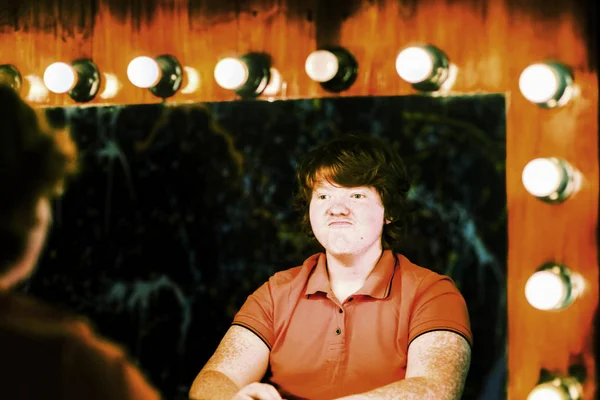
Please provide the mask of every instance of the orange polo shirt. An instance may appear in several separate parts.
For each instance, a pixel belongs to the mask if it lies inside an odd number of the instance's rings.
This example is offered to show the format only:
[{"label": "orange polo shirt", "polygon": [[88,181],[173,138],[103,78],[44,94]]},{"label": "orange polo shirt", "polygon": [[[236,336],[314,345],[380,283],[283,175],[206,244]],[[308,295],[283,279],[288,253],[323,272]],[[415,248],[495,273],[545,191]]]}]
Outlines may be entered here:
[{"label": "orange polo shirt", "polygon": [[325,254],[321,253],[311,256],[301,266],[277,273],[250,296],[234,318],[233,324],[246,327],[259,336],[271,350],[269,368],[266,381],[277,387],[286,398],[330,399],[368,391],[405,378],[408,347],[412,340],[424,333],[437,330],[454,331],[472,344],[472,337],[467,307],[462,296],[451,279],[411,263],[406,257],[386,250],[361,289],[340,304],[330,288]]}]

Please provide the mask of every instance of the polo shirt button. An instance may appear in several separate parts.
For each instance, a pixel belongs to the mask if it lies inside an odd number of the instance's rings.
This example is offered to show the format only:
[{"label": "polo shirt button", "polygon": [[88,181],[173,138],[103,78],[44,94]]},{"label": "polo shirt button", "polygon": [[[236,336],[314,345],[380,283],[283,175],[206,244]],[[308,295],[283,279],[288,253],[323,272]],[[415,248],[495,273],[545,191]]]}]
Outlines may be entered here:
[{"label": "polo shirt button", "polygon": [[337,335],[340,335],[341,333],[341,329],[339,328],[338,327],[335,331],[336,336]]},{"label": "polo shirt button", "polygon": [[343,309],[341,308],[339,308],[339,313],[343,313]]}]

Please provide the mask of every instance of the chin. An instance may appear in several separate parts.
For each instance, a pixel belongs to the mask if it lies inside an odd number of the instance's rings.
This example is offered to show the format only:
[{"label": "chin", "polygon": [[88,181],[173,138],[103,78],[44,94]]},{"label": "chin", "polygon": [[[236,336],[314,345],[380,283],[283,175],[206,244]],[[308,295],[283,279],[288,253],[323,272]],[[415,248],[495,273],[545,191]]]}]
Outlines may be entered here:
[{"label": "chin", "polygon": [[359,254],[362,252],[360,249],[349,249],[329,248],[325,248],[326,252],[327,253],[331,255],[338,256],[351,256]]}]

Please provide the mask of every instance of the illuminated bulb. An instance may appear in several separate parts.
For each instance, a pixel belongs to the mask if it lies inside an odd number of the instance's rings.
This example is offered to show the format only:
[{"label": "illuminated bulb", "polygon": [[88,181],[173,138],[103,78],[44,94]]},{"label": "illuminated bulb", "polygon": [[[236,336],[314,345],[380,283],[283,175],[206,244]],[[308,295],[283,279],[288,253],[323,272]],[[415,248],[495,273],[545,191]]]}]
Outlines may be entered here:
[{"label": "illuminated bulb", "polygon": [[25,79],[28,83],[29,87],[29,91],[24,96],[28,101],[33,102],[42,102],[47,100],[49,92],[43,81],[39,76],[33,75],[26,75]]},{"label": "illuminated bulb", "polygon": [[246,64],[237,58],[228,57],[220,60],[215,67],[214,72],[214,77],[218,85],[227,90],[235,90],[239,88],[247,82],[249,74],[248,68]]},{"label": "illuminated bulb", "polygon": [[317,82],[327,82],[334,78],[338,71],[339,67],[338,59],[335,54],[330,51],[324,50],[318,50],[311,53],[307,58],[305,64],[305,70],[308,76],[313,80]]},{"label": "illuminated bulb", "polygon": [[48,99],[48,88],[44,85],[44,81],[39,76],[35,75],[26,75],[25,79],[29,85],[29,90],[25,97],[28,101],[39,103],[44,101]]},{"label": "illuminated bulb", "polygon": [[527,398],[527,400],[570,400],[571,398],[565,390],[559,387],[557,387],[549,383],[545,383],[537,386],[530,393]]},{"label": "illuminated bulb", "polygon": [[533,274],[528,280],[525,289],[526,298],[531,305],[536,308],[542,310],[551,310],[560,308],[567,296],[568,291],[564,282],[559,276],[548,271],[540,271]]},{"label": "illuminated bulb", "polygon": [[115,97],[121,87],[121,84],[116,75],[107,73],[103,73],[104,83],[105,81],[104,88],[103,92],[98,96],[103,99],[109,99]]},{"label": "illuminated bulb", "polygon": [[73,61],[70,65],[59,61],[48,66],[44,72],[43,78],[33,75],[28,75],[21,79],[21,76],[17,69],[9,65],[0,65],[0,80],[2,80],[4,75],[8,75],[13,74],[12,81],[8,83],[18,91],[23,93],[23,97],[29,101],[34,102],[41,102],[47,100],[49,91],[60,94],[68,92],[69,96],[74,100],[78,102],[84,102],[93,99],[97,92],[100,84],[100,77],[97,68],[91,60],[83,59]]},{"label": "illuminated bulb", "polygon": [[448,69],[448,76],[440,86],[440,91],[449,91],[453,87],[456,82],[458,74],[458,67],[454,64],[450,63]]},{"label": "illuminated bulb", "polygon": [[401,78],[411,84],[422,82],[430,76],[433,70],[434,64],[432,57],[424,48],[418,47],[409,47],[399,53],[396,59],[396,71]]},{"label": "illuminated bulb", "polygon": [[572,96],[573,92],[573,77],[566,67],[556,63],[537,63],[531,65],[524,69],[519,78],[519,88],[524,97],[531,102],[544,107],[550,108],[560,106],[566,104]]},{"label": "illuminated bulb", "polygon": [[538,384],[528,395],[527,400],[581,400],[583,396],[582,386],[578,380],[572,377],[557,377],[552,380]]},{"label": "illuminated bulb", "polygon": [[280,91],[282,87],[282,78],[280,73],[274,68],[270,68],[270,80],[268,84],[265,88],[262,94],[268,96],[273,96],[277,95]]},{"label": "illuminated bulb", "polygon": [[185,72],[187,79],[187,83],[185,87],[181,89],[181,93],[186,94],[190,94],[198,90],[200,83],[200,76],[197,70],[191,67],[185,66],[183,68]]},{"label": "illuminated bulb", "polygon": [[530,101],[536,103],[544,103],[552,98],[559,86],[558,77],[551,68],[544,64],[536,64],[528,67],[521,74],[519,82],[520,89],[524,96]]},{"label": "illuminated bulb", "polygon": [[[422,91],[436,91],[440,89],[448,79],[450,72],[450,65],[447,57],[442,51],[435,47],[430,45],[424,46],[413,46],[403,49],[397,56],[395,62],[396,70],[400,78],[411,84],[416,89]],[[452,82],[454,82],[455,76]]]},{"label": "illuminated bulb", "polygon": [[155,96],[164,99],[172,96],[180,89],[183,78],[183,70],[178,60],[172,56],[164,54],[153,58],[145,56],[137,57],[130,62],[127,69],[127,74],[128,78],[133,85],[143,89],[147,89]]},{"label": "illuminated bulb", "polygon": [[538,158],[529,162],[524,169],[522,175],[522,181],[527,191],[531,194],[537,197],[546,197],[557,191],[560,185],[562,178],[562,172],[560,167],[558,164],[547,158]]},{"label": "illuminated bulb", "polygon": [[56,62],[48,66],[45,70],[43,77],[43,82],[48,91],[59,94],[67,93],[74,100],[78,102],[86,102],[92,100],[98,92],[100,85],[100,75],[98,70],[94,63],[88,59],[78,59],[69,64],[62,62]]},{"label": "illuminated bulb", "polygon": [[525,286],[525,296],[530,305],[537,309],[546,311],[563,309],[570,305],[577,296],[581,293],[582,287],[581,278],[577,275],[572,273],[565,267],[555,264],[546,264],[533,274],[529,278]]},{"label": "illuminated bulb", "polygon": [[554,202],[561,201],[565,199],[578,188],[580,179],[579,173],[572,168],[569,163],[559,158],[552,157],[548,158],[538,158],[530,161],[523,170],[522,175],[522,182],[526,190],[532,195],[543,201]]},{"label": "illuminated bulb", "polygon": [[127,70],[127,75],[130,82],[136,87],[148,89],[156,85],[161,80],[161,70],[156,60],[146,56],[141,56],[132,60],[129,64]]},{"label": "illuminated bulb", "polygon": [[74,87],[77,82],[77,75],[72,66],[63,62],[55,62],[47,67],[44,73],[43,78],[44,83],[48,90],[54,93],[61,94],[69,92]]},{"label": "illuminated bulb", "polygon": [[314,81],[319,83],[322,88],[330,92],[340,92],[349,88],[355,82],[358,71],[358,64],[354,56],[347,49],[340,47],[329,47],[313,51],[307,58],[305,62],[305,70],[308,76]]},{"label": "illuminated bulb", "polygon": [[243,98],[249,98],[256,97],[262,94],[270,82],[271,78],[271,61],[270,56],[264,53],[252,52],[239,57],[227,57],[220,60],[216,65],[214,71],[214,78],[218,85],[225,89],[234,91],[239,96]]}]

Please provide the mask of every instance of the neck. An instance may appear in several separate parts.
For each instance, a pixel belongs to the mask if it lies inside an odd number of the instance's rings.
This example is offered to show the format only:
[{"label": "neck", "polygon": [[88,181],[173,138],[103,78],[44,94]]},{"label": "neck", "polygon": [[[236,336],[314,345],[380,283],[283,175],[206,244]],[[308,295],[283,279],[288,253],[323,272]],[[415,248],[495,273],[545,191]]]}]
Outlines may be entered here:
[{"label": "neck", "polygon": [[336,255],[328,253],[326,255],[330,284],[335,285],[344,284],[363,283],[379,261],[383,253],[381,246],[376,246],[364,253],[355,255],[351,254]]}]

